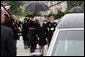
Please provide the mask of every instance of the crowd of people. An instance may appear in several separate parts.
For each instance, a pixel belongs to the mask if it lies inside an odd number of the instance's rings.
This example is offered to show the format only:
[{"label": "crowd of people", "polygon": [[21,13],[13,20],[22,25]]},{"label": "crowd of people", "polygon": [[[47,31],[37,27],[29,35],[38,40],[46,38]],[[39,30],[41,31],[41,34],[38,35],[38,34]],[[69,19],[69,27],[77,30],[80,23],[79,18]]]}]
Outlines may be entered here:
[{"label": "crowd of people", "polygon": [[27,15],[24,19],[24,21],[22,25],[22,34],[24,42],[24,48],[27,48],[25,49],[30,48],[30,52],[33,53],[35,51],[37,44],[41,47],[39,49],[42,54],[44,51],[44,45],[48,44],[48,46],[49,46],[53,33],[55,30],[55,26],[56,28],[57,24],[58,23],[54,22],[54,16],[50,15],[46,18],[49,20],[45,22],[45,19],[43,18],[42,17],[37,20],[38,19],[34,20],[34,16],[30,15]]},{"label": "crowd of people", "polygon": [[[12,19],[5,13],[4,13],[2,9],[1,10],[1,56],[16,56],[17,52],[16,53],[17,47],[16,49],[17,39],[18,41],[20,37],[19,33],[20,31],[18,27],[20,27],[21,29],[21,34],[23,38],[24,48],[25,49],[30,48],[30,53],[36,52],[35,51],[35,50],[37,46],[37,44],[38,44],[40,48],[39,47],[40,53],[42,53],[43,55],[44,51],[44,46],[47,45],[48,45],[48,48],[51,41],[53,33],[55,30],[55,26],[56,28],[57,24],[58,23],[54,22],[54,16],[52,15],[48,15],[47,19],[48,19],[45,23],[45,19],[41,17],[41,18],[34,20],[34,16],[33,15],[29,15],[25,16],[24,21],[22,22]],[[21,26],[22,24],[22,27]],[[7,36],[4,36],[5,35]]]}]

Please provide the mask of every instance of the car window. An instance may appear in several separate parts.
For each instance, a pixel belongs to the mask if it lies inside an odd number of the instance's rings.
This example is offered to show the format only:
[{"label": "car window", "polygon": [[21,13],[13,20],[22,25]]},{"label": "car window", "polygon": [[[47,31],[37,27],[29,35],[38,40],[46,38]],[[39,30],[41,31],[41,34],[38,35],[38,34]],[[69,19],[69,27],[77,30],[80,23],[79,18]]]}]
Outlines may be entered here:
[{"label": "car window", "polygon": [[70,30],[68,31],[60,31],[57,39],[56,40],[53,50],[51,55],[54,56],[79,56],[84,55],[84,31],[82,30]]}]

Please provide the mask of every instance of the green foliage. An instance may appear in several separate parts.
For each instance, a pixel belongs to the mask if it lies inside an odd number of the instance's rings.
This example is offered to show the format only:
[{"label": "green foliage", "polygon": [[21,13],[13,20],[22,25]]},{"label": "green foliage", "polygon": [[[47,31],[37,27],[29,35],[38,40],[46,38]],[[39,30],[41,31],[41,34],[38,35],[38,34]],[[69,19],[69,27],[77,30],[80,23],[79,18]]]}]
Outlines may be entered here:
[{"label": "green foliage", "polygon": [[9,0],[8,5],[10,5],[10,9],[9,10],[12,15],[21,16],[23,15],[22,8],[21,7],[24,3],[20,1],[10,1]]},{"label": "green foliage", "polygon": [[64,16],[66,14],[64,12],[60,11],[59,10],[57,14],[54,14],[55,19],[58,19]]},{"label": "green foliage", "polygon": [[78,6],[82,6],[80,7],[84,8],[84,1],[69,1],[67,2],[68,10],[72,8],[73,7]]}]

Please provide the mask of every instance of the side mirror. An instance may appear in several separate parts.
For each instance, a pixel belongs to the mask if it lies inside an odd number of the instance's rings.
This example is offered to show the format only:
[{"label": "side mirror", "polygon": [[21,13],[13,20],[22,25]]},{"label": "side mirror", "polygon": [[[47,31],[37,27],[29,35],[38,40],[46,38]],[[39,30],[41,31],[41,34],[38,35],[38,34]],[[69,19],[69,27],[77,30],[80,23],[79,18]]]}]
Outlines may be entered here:
[{"label": "side mirror", "polygon": [[43,56],[43,54],[41,53],[32,53],[28,56]]}]

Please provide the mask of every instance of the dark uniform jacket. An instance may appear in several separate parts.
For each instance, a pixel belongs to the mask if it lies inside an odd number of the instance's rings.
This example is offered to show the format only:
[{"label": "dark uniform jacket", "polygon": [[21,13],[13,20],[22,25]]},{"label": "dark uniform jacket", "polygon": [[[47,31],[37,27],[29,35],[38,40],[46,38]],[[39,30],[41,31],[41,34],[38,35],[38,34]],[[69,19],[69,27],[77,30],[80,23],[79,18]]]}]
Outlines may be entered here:
[{"label": "dark uniform jacket", "polygon": [[31,21],[31,19],[28,23],[28,27],[27,25],[28,29],[28,35],[30,36],[28,36],[30,44],[34,44],[34,46],[37,42],[37,36],[36,38],[37,32],[37,23],[35,21]]},{"label": "dark uniform jacket", "polygon": [[28,33],[28,27],[27,27],[29,20],[25,18],[23,23],[22,26],[23,27],[22,32],[23,40],[28,40],[28,35],[27,37]]},{"label": "dark uniform jacket", "polygon": [[11,29],[1,25],[1,56],[16,56],[16,46],[15,41],[13,37],[12,30]]},{"label": "dark uniform jacket", "polygon": [[50,21],[46,23],[46,26],[48,30],[47,36],[48,40],[48,42],[50,42],[52,37],[53,33],[54,32],[57,25],[57,23],[55,22],[50,22]]}]

